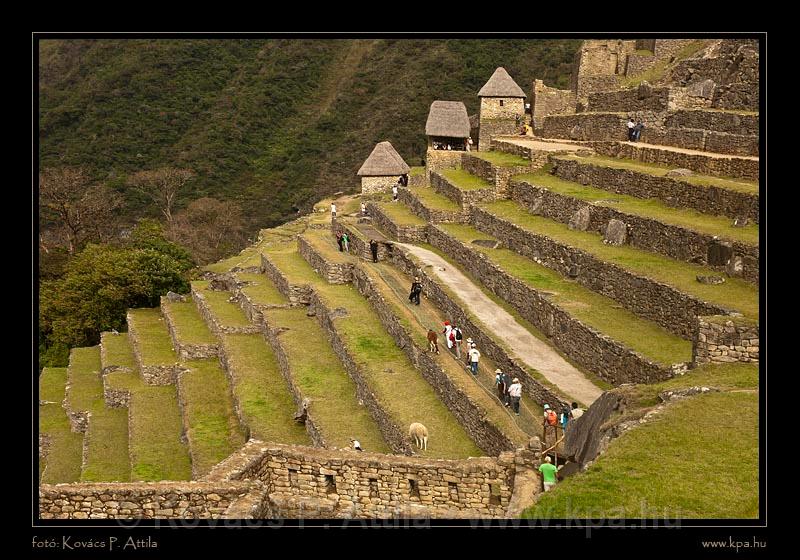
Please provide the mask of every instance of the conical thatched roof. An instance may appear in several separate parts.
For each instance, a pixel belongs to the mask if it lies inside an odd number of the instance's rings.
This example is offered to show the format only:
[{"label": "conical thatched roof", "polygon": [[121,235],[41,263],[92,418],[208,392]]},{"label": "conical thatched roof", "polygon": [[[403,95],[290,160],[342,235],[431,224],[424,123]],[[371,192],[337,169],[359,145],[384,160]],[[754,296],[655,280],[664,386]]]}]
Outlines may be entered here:
[{"label": "conical thatched roof", "polygon": [[503,67],[498,67],[490,78],[478,93],[478,97],[521,97],[525,99],[526,95],[523,91],[511,77]]},{"label": "conical thatched roof", "polygon": [[397,176],[405,174],[410,171],[410,167],[406,164],[402,158],[388,141],[384,141],[377,144],[357,173],[358,176]]},{"label": "conical thatched roof", "polygon": [[431,136],[438,136],[458,138],[465,138],[469,137],[470,129],[470,123],[465,106],[462,102],[452,101],[444,101],[436,100],[431,105],[426,125],[426,135]]}]

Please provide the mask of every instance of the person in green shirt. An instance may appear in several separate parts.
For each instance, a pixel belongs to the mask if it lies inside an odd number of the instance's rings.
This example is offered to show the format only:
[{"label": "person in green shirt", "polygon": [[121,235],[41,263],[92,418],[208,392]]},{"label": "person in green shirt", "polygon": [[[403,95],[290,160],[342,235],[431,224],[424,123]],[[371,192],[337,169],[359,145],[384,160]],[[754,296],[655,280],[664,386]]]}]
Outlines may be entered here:
[{"label": "person in green shirt", "polygon": [[539,471],[543,474],[544,491],[546,492],[550,490],[556,483],[556,477],[557,467],[551,463],[551,459],[548,455],[544,458],[546,462],[541,464]]}]

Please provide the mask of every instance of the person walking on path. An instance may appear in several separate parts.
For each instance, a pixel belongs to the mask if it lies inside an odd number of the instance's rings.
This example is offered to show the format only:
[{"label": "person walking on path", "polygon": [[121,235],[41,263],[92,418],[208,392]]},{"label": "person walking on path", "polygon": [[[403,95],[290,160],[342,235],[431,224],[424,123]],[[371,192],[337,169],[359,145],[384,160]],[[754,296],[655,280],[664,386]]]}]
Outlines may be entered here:
[{"label": "person walking on path", "polygon": [[373,262],[376,263],[378,262],[378,242],[373,239],[370,239],[369,243],[370,249],[372,256]]},{"label": "person walking on path", "polygon": [[561,412],[560,417],[561,424],[562,428],[562,431],[565,431],[569,420],[571,410],[569,406],[564,405]]},{"label": "person walking on path", "polygon": [[453,327],[454,345],[457,359],[460,359],[461,355],[461,351],[460,348],[463,342],[463,335],[461,329],[455,325]]},{"label": "person walking on path", "polygon": [[444,335],[445,339],[448,349],[452,349],[452,341],[450,336],[452,331],[452,327],[448,321],[444,321],[444,327],[442,332]]},{"label": "person walking on path", "polygon": [[393,201],[394,202],[396,202],[398,199],[398,185],[396,184],[392,187]]},{"label": "person walking on path", "polygon": [[641,133],[645,126],[641,120],[640,119],[634,128],[634,137],[633,141],[637,143],[640,139]]},{"label": "person walking on path", "polygon": [[495,372],[496,376],[495,381],[498,397],[501,402],[505,403],[506,397],[506,393],[507,389],[505,383],[504,376],[502,370],[498,368]]},{"label": "person walking on path", "polygon": [[545,404],[543,408],[544,408],[543,419],[543,440],[547,443],[547,428],[552,427],[554,432],[557,440],[557,434],[558,418],[556,412],[548,405],[550,404]]},{"label": "person walking on path", "polygon": [[331,214],[332,220],[336,218],[337,208],[336,210],[336,205],[335,203],[331,203]]},{"label": "person walking on path", "polygon": [[511,407],[513,408],[515,415],[520,416],[520,401],[522,394],[522,386],[518,378],[514,378],[511,385],[508,390],[509,395],[511,400]]},{"label": "person walking on path", "polygon": [[470,367],[473,376],[477,376],[478,372],[478,364],[481,355],[476,346],[473,342],[469,351]]},{"label": "person walking on path", "polygon": [[336,237],[338,247],[340,252],[343,252],[343,237],[342,232],[337,232]]},{"label": "person walking on path", "polygon": [[409,302],[417,304],[415,305],[420,305],[420,295],[422,290],[422,286],[419,280],[419,277],[415,277],[411,287],[411,292],[409,296]]},{"label": "person walking on path", "polygon": [[468,368],[470,364],[470,358],[469,351],[471,348],[473,344],[473,340],[472,338],[468,338],[467,337],[466,342],[465,361]]},{"label": "person walking on path", "polygon": [[544,490],[546,492],[550,490],[555,485],[557,481],[556,477],[557,467],[553,465],[549,456],[545,456],[545,462],[539,467],[539,471],[542,473]]},{"label": "person walking on path", "polygon": [[408,174],[404,174],[399,178],[399,182],[401,186],[406,187],[408,186],[408,180],[409,182]]},{"label": "person walking on path", "polygon": [[361,202],[361,208],[362,216],[367,216],[367,208],[365,202]]},{"label": "person walking on path", "polygon": [[346,232],[342,234],[342,239],[345,252],[349,253],[349,237],[347,233]]},{"label": "person walking on path", "polygon": [[572,420],[576,420],[581,417],[584,413],[583,409],[579,408],[576,402],[572,402],[572,409],[570,412],[570,416]]},{"label": "person walking on path", "polygon": [[502,376],[505,389],[505,393],[502,400],[503,400],[504,406],[509,407],[511,406],[511,399],[508,391],[512,383],[512,376],[508,373],[504,372]]},{"label": "person walking on path", "polygon": [[634,139],[634,133],[635,123],[632,117],[629,117],[627,124],[627,131],[628,141],[633,141]]},{"label": "person walking on path", "polygon": [[438,343],[438,335],[433,329],[429,329],[427,336],[427,339],[429,343],[429,351],[433,353],[439,354]]}]

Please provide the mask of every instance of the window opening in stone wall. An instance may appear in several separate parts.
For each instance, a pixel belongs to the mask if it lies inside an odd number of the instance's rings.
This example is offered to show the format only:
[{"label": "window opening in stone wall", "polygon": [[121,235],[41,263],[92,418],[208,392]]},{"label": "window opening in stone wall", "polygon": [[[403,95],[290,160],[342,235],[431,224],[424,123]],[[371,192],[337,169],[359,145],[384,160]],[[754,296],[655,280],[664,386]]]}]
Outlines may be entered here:
[{"label": "window opening in stone wall", "polygon": [[409,489],[411,499],[420,499],[420,493],[419,486],[417,481],[413,479],[408,479]]},{"label": "window opening in stone wall", "polygon": [[290,469],[288,470],[289,474],[289,478],[290,486],[293,487],[298,487],[299,485],[299,471],[296,469]]},{"label": "window opening in stone wall", "polygon": [[325,475],[326,490],[326,494],[338,494],[335,481],[335,475]]},{"label": "window opening in stone wall", "polygon": [[499,103],[501,107],[504,106],[504,100],[500,100]]},{"label": "window opening in stone wall", "polygon": [[370,479],[369,484],[369,489],[370,497],[373,498],[377,498],[378,496],[378,483],[377,479]]},{"label": "window opening in stone wall", "polygon": [[452,482],[448,482],[450,498],[452,500],[450,501],[459,502],[458,490],[457,489],[457,484]]},{"label": "window opening in stone wall", "polygon": [[489,504],[496,506],[502,505],[501,504],[500,488],[498,484],[490,484],[490,493]]}]

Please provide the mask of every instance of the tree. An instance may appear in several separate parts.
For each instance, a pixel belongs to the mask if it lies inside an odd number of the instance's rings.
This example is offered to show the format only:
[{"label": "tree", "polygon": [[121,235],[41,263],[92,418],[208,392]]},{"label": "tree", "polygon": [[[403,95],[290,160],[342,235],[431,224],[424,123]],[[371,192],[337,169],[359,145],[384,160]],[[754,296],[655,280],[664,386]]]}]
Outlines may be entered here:
[{"label": "tree", "polygon": [[188,249],[198,263],[203,264],[215,261],[239,249],[245,244],[246,238],[241,209],[239,205],[234,202],[205,197],[195,200],[184,210],[176,214],[170,232],[171,238]]},{"label": "tree", "polygon": [[153,170],[140,171],[130,177],[128,183],[148,196],[155,202],[165,217],[167,223],[170,227],[173,220],[172,211],[177,193],[195,174],[190,170],[167,167]]}]

